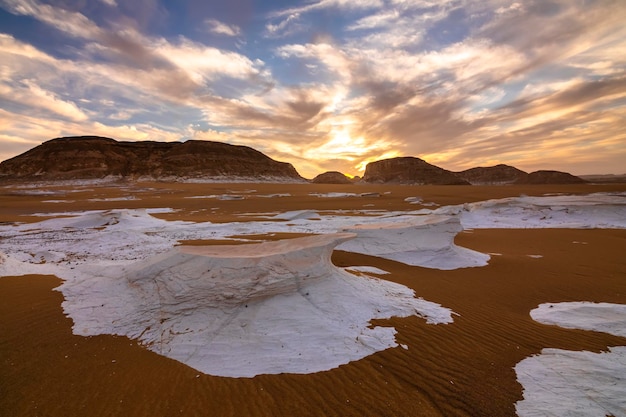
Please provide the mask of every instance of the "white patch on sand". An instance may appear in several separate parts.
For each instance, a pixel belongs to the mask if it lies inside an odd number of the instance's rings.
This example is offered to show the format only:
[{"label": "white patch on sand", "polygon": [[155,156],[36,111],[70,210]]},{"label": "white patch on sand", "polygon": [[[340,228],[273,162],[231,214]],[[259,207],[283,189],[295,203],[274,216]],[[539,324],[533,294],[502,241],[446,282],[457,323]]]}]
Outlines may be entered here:
[{"label": "white patch on sand", "polygon": [[[608,352],[598,353],[583,351],[571,351],[548,348],[542,350],[540,354],[525,359],[515,366],[518,380],[523,386],[524,399],[516,403],[516,411],[520,417],[541,416],[592,416],[603,417],[608,415],[619,416],[626,416],[626,346],[610,347]],[[531,318],[542,323],[556,325],[567,328],[599,331],[626,337],[626,305],[620,304],[581,302],[566,302],[551,304],[542,304],[531,312]]]},{"label": "white patch on sand", "polygon": [[433,211],[424,210],[418,211],[424,214],[433,214],[456,215],[460,216],[462,225],[466,228],[626,228],[626,193],[597,193],[586,195],[565,195],[536,197],[524,196],[491,200],[454,206],[446,206]]},{"label": "white patch on sand", "polygon": [[128,201],[139,200],[137,197],[133,196],[123,196],[125,197],[120,197],[100,198],[92,198],[87,200],[87,201],[94,202],[107,202],[124,201]]},{"label": "white patch on sand", "polygon": [[[65,280],[66,310],[71,312],[78,331],[87,333],[105,331],[136,336],[157,351],[202,368],[212,353],[190,354],[198,348],[196,336],[209,334],[217,323],[229,330],[215,338],[222,350],[233,350],[233,367],[211,370],[220,374],[240,375],[258,372],[312,372],[333,367],[395,345],[392,328],[361,326],[372,318],[416,314],[415,303],[419,305],[417,313],[437,322],[453,312],[431,303],[432,310],[421,310],[428,302],[414,298],[412,290],[387,282],[350,274],[344,270],[326,265],[326,278],[308,282],[309,298],[325,308],[317,309],[301,292],[276,294],[267,298],[267,305],[255,299],[246,306],[233,307],[238,313],[227,317],[228,310],[209,306],[193,307],[194,300],[179,301],[176,290],[185,288],[185,278],[201,273],[180,260],[182,255],[175,247],[181,239],[227,239],[231,236],[274,233],[331,234],[346,230],[356,232],[357,238],[341,244],[345,250],[385,257],[410,264],[449,269],[486,263],[487,255],[454,246],[453,238],[463,227],[560,227],[565,228],[626,227],[626,194],[594,194],[586,196],[522,197],[410,212],[372,212],[349,213],[340,211],[317,213],[310,211],[289,212],[263,221],[223,223],[219,224],[160,220],[149,213],[172,213],[171,209],[122,210],[46,213],[41,216],[66,216],[30,224],[0,224],[0,276],[33,273],[54,274]],[[289,341],[290,354],[284,362],[274,361],[279,346],[272,341],[309,331],[334,348],[319,356],[299,342]],[[280,364],[273,368],[261,369],[249,368],[247,349],[268,353],[269,362]],[[140,266],[173,254],[173,264],[157,273],[144,273]],[[344,334],[340,342],[317,328],[332,327],[344,313],[354,328],[338,328],[337,334]],[[169,281],[156,292],[145,289],[173,270],[179,279]],[[242,345],[241,352],[230,337],[245,335],[248,328],[257,336]],[[326,311],[331,315],[317,317],[310,322],[290,321]],[[110,319],[120,316],[120,312],[130,313],[119,319],[130,320],[123,325]],[[301,248],[305,259],[312,249],[304,244]],[[170,316],[156,319],[154,314],[181,312]],[[305,366],[299,354],[311,359]],[[294,308],[302,308],[304,313],[293,314]],[[130,276],[136,277],[135,286],[130,285]],[[181,287],[170,292],[169,284]],[[203,261],[211,257],[193,255]],[[227,254],[236,254],[230,246]]]},{"label": "white patch on sand", "polygon": [[544,324],[555,325],[566,328],[587,330],[603,332],[619,336],[626,337],[626,304],[601,303],[583,302],[563,302],[561,303],[545,303],[540,305],[535,309],[531,311],[530,315],[534,320]]},{"label": "white patch on sand", "polygon": [[340,250],[377,256],[410,265],[446,270],[468,267],[486,266],[490,256],[485,254],[455,245],[454,238],[462,229],[458,217],[440,216],[422,216],[403,222],[374,223],[358,225],[343,230],[343,231],[357,234],[357,238],[344,243],[338,246]]},{"label": "white patch on sand", "polygon": [[198,195],[196,196],[191,196],[183,197],[186,199],[217,199],[218,197],[218,195]]},{"label": "white patch on sand", "polygon": [[358,197],[380,197],[380,193],[374,192],[357,193],[335,192],[331,192],[327,193],[309,193],[309,195],[314,196],[321,198],[337,198]]},{"label": "white patch on sand", "polygon": [[190,199],[214,199],[227,201],[228,200],[243,200],[245,197],[241,195],[229,194],[221,194],[219,195],[205,195],[191,196],[185,197],[183,198]]},{"label": "white patch on sand", "polygon": [[291,197],[291,194],[289,193],[274,193],[276,194],[271,194],[257,195],[257,197],[262,198],[274,198],[287,197]]},{"label": "white patch on sand", "polygon": [[316,211],[310,210],[299,210],[295,211],[291,211],[278,214],[270,217],[271,219],[278,220],[286,220],[307,219],[305,220],[314,219],[320,219],[319,215]]},{"label": "white patch on sand", "polygon": [[376,267],[368,266],[352,266],[344,268],[345,269],[352,272],[358,272],[362,273],[371,274],[382,275],[389,274],[389,272]]},{"label": "white patch on sand", "polygon": [[249,245],[230,246],[178,247],[156,257],[121,267],[96,268],[84,265],[58,289],[65,295],[64,310],[74,321],[73,333],[81,335],[116,334],[137,339],[150,350],[179,361],[207,374],[232,377],[250,377],[261,374],[290,373],[309,373],[327,370],[385,349],[397,346],[394,327],[369,326],[372,319],[418,315],[431,324],[452,322],[451,311],[437,304],[414,297],[412,289],[392,282],[350,274],[331,264],[330,256],[335,245],[354,236],[349,234],[330,234]]}]

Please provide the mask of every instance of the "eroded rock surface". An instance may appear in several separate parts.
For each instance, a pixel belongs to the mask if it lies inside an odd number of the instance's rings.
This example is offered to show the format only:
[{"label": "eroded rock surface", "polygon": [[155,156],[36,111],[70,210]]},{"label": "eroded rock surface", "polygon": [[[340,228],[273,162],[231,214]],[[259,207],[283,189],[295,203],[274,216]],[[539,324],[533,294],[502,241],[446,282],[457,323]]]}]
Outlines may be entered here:
[{"label": "eroded rock surface", "polygon": [[369,326],[372,319],[417,315],[432,323],[448,323],[452,321],[450,310],[431,302],[415,298],[413,290],[395,283],[350,273],[333,265],[330,258],[334,246],[353,238],[354,234],[340,233],[247,245],[179,247],[153,258],[123,267],[94,269],[85,266],[79,272],[91,278],[70,279],[60,287],[65,297],[64,310],[75,321],[74,332],[81,335],[116,334],[138,339],[151,350],[187,364],[207,374],[235,377],[249,377],[260,374],[286,373],[308,373],[326,370],[397,345],[393,327]]},{"label": "eroded rock surface", "polygon": [[410,265],[447,270],[468,267],[485,266],[490,258],[489,255],[454,245],[454,237],[463,230],[459,217],[451,216],[430,216],[428,217],[417,217],[411,221],[367,224],[344,229],[343,231],[356,234],[356,238],[341,244],[338,248],[346,251],[367,254],[401,262]]},{"label": "eroded rock surface", "polygon": [[468,185],[468,182],[458,177],[452,172],[428,163],[426,161],[413,157],[399,157],[368,163],[362,180],[369,183],[421,184],[452,185]]},{"label": "eroded rock surface", "polygon": [[94,136],[56,138],[46,142],[20,155],[0,163],[0,178],[16,180],[57,180],[98,179],[114,177],[126,179],[145,178],[173,180],[201,178],[244,178],[262,180],[303,180],[291,164],[274,160],[262,153],[249,147],[209,141],[163,142],[146,141],[136,142],[119,142],[113,139]]}]

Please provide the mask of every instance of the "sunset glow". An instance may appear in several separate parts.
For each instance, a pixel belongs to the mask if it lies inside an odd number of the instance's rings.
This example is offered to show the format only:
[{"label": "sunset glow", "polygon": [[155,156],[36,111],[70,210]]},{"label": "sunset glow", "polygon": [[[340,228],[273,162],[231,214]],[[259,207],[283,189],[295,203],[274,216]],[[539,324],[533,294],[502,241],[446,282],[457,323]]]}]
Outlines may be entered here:
[{"label": "sunset glow", "polygon": [[369,1],[252,1],[224,3],[198,1],[170,2],[147,0],[138,3],[118,1],[0,0],[0,160],[11,158],[55,136],[98,135],[123,140],[214,140],[253,147],[278,160],[292,163],[308,179],[324,171],[335,170],[361,176],[367,162],[394,156],[416,156],[451,170],[506,163],[524,170],[555,169],[578,174],[626,173],[626,3],[612,0],[572,1],[445,0],[440,2],[383,0]]}]

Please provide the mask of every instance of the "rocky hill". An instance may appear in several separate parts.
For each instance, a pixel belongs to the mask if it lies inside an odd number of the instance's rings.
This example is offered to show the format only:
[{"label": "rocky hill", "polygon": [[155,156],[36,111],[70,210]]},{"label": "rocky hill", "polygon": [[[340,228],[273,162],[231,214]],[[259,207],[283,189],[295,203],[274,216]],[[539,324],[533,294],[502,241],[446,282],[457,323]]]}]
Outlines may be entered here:
[{"label": "rocky hill", "polygon": [[457,176],[452,172],[428,163],[419,158],[411,157],[397,157],[378,161],[367,164],[363,178],[363,182],[374,183],[416,184],[451,185],[469,185],[469,182]]},{"label": "rocky hill", "polygon": [[578,184],[587,182],[581,178],[565,172],[545,170],[540,170],[528,174],[526,178],[521,179],[515,183],[522,184]]},{"label": "rocky hill", "polygon": [[318,175],[310,182],[320,184],[349,184],[353,182],[350,179],[342,173],[337,171],[330,171]]},{"label": "rocky hill", "polygon": [[565,172],[544,170],[528,173],[512,166],[501,164],[489,167],[478,167],[458,172],[452,172],[428,163],[418,158],[410,157],[400,157],[373,162],[368,164],[363,178],[363,182],[374,183],[417,184],[446,185],[497,185],[520,184],[575,184],[586,183],[583,179]]},{"label": "rocky hill", "polygon": [[274,160],[260,152],[248,147],[208,141],[167,142],[119,142],[114,139],[92,136],[56,138],[46,142],[20,155],[0,163],[0,179],[19,180],[54,180],[99,179],[112,176],[128,179],[140,178],[178,180],[193,179],[216,179],[225,178],[267,180],[294,180],[299,181],[304,180],[291,164]]},{"label": "rocky hill", "polygon": [[459,177],[467,181],[473,185],[503,185],[516,183],[519,181],[525,181],[529,174],[512,166],[501,164],[498,165],[489,167],[478,167],[454,173]]},{"label": "rocky hill", "polygon": [[502,164],[491,167],[478,167],[455,173],[460,177],[468,181],[473,185],[495,185],[518,184],[578,184],[587,182],[581,178],[565,172],[544,170],[527,173],[514,167]]}]

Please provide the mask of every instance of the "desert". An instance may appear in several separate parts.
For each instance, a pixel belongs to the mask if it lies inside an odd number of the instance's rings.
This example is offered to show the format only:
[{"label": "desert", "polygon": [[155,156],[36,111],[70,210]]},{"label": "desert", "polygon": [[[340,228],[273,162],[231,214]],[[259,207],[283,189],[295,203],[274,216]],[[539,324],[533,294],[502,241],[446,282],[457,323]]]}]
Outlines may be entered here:
[{"label": "desert", "polygon": [[510,0],[238,0],[234,1],[0,0],[0,417],[322,416],[531,417],[626,417],[626,53],[626,1]]},{"label": "desert", "polygon": [[[298,415],[479,416],[572,415],[572,409],[583,409],[584,415],[624,415],[624,325],[626,208],[624,184],[571,184],[484,186],[367,184],[106,182],[76,181],[72,183],[9,184],[2,187],[0,221],[2,264],[2,394],[0,408],[8,416],[99,415]],[[247,299],[231,293],[229,300],[244,312],[215,323],[222,331],[208,353],[189,356],[201,343],[180,331],[180,322],[198,338],[209,328],[210,317],[228,315],[230,307],[221,304],[200,308],[180,287],[171,291],[174,302],[136,296],[155,292],[137,289],[143,272],[167,260],[151,261],[157,255],[172,259],[171,250],[225,262],[244,257],[261,269],[272,270],[252,258],[274,256],[279,265],[299,265],[297,271],[326,269],[324,277],[313,278],[304,294],[288,288],[290,280],[256,288]],[[169,323],[169,353],[155,348],[150,332]],[[371,284],[352,292],[338,289],[328,276]],[[141,302],[171,316],[164,317],[127,310]],[[381,247],[385,235],[405,257],[390,258]],[[360,351],[347,341],[348,328],[362,336]],[[327,302],[324,308],[308,310],[298,300],[307,304]],[[276,341],[289,345],[291,353],[283,354]],[[329,321],[319,321],[315,311],[322,311]],[[312,259],[302,254],[321,247]],[[194,320],[194,311],[203,311],[204,319]],[[329,328],[338,329],[338,333],[316,331]],[[345,318],[348,327],[334,326]],[[558,310],[562,316],[545,317]]]}]

